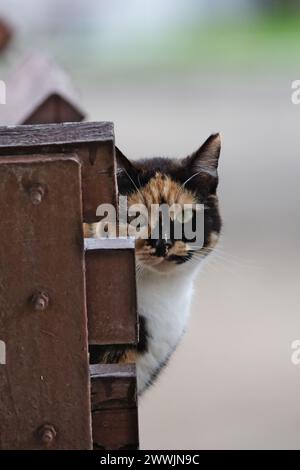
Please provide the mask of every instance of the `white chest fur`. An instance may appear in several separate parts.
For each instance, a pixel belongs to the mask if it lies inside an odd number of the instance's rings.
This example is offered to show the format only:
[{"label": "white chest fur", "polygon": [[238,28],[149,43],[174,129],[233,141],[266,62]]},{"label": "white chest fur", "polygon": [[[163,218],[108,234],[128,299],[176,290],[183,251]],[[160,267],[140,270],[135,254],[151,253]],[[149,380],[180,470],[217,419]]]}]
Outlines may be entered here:
[{"label": "white chest fur", "polygon": [[194,277],[191,273],[187,274],[186,271],[178,274],[165,276],[150,272],[144,273],[137,283],[138,301],[138,308],[139,314],[145,318],[147,334],[147,351],[139,356],[137,364],[137,377],[139,394],[141,393],[151,381],[155,375],[166,362],[178,343],[185,330],[189,315],[190,307],[193,291],[193,281]]}]

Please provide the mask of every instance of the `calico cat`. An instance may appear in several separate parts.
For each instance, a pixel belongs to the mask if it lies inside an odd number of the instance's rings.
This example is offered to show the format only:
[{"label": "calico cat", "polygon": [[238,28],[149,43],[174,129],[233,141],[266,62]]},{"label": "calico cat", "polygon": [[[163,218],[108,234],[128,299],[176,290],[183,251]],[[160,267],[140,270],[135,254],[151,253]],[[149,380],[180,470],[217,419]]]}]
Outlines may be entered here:
[{"label": "calico cat", "polygon": [[138,389],[139,395],[151,384],[168,361],[185,331],[187,325],[193,292],[193,283],[203,261],[216,245],[221,231],[221,222],[216,191],[218,183],[217,169],[221,146],[220,135],[215,134],[210,136],[198,150],[186,158],[181,159],[153,158],[130,161],[116,148],[116,154],[118,166],[118,186],[120,194],[127,196],[129,208],[132,204],[140,203],[146,205],[149,210],[152,204],[174,204],[199,203],[204,204],[204,239],[202,247],[192,246],[184,240],[159,238],[155,239],[136,239],[137,290],[139,322],[140,327],[138,348],[116,346],[106,347],[103,353],[98,349],[91,353],[91,362],[136,362]]}]

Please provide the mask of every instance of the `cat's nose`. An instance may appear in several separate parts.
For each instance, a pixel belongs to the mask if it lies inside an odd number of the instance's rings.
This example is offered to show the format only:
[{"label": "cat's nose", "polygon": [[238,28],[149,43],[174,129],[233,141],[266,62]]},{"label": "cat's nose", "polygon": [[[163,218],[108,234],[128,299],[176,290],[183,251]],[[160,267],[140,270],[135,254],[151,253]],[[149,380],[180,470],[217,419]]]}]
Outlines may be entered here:
[{"label": "cat's nose", "polygon": [[170,240],[158,239],[155,243],[155,255],[159,257],[164,257],[168,253],[168,249],[172,246],[172,242]]}]

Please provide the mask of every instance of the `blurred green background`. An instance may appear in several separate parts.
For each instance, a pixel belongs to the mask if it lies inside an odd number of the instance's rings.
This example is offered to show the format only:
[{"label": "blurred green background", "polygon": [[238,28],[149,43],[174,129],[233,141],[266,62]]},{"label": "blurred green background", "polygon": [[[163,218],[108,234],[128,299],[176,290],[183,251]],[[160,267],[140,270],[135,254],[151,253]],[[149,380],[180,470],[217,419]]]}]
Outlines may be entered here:
[{"label": "blurred green background", "polygon": [[78,73],[83,72],[93,76],[114,75],[116,71],[123,74],[138,73],[155,73],[170,71],[202,70],[207,68],[232,70],[252,67],[256,69],[268,67],[277,68],[278,64],[292,66],[299,64],[298,44],[300,21],[300,3],[296,0],[228,0],[223,2],[216,0],[184,0],[143,1],[131,0],[124,2],[117,0],[110,2],[99,0],[80,1],[36,0],[12,0],[8,3],[2,0],[0,4],[0,14],[8,18],[15,27],[16,33],[14,48],[19,51],[38,46],[47,48]]}]

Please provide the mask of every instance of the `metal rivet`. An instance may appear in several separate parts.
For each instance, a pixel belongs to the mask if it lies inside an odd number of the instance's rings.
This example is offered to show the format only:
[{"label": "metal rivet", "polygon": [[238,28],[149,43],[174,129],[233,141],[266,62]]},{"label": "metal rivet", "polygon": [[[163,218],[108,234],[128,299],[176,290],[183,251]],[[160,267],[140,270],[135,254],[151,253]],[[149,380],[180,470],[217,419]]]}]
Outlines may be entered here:
[{"label": "metal rivet", "polygon": [[35,294],[32,297],[31,301],[35,310],[39,311],[43,311],[44,310],[48,307],[49,303],[49,297],[47,293],[45,292],[39,292]]},{"label": "metal rivet", "polygon": [[29,188],[29,194],[31,201],[34,205],[37,205],[41,203],[45,192],[44,188],[41,185],[37,184],[32,186]]},{"label": "metal rivet", "polygon": [[55,439],[57,434],[55,429],[53,425],[49,424],[44,424],[38,429],[37,433],[40,443],[46,447],[50,447]]}]

